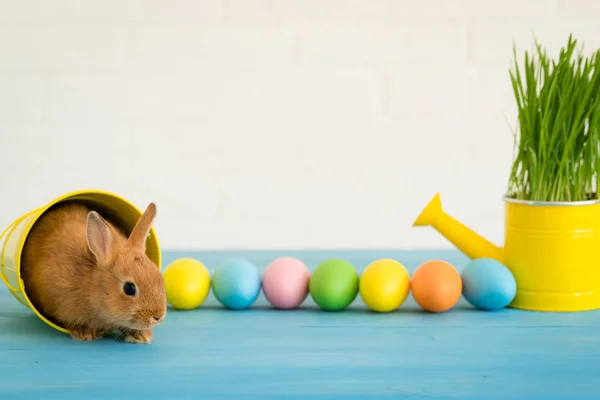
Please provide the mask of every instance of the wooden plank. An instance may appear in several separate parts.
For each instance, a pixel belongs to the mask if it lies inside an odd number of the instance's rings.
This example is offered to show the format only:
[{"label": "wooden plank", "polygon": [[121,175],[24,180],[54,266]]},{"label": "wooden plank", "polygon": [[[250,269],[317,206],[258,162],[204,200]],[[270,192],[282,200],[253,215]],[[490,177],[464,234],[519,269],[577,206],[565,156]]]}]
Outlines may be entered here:
[{"label": "wooden plank", "polygon": [[[270,308],[262,295],[250,311],[225,311],[211,295],[199,309],[191,311],[170,310],[165,323],[155,330],[155,340],[149,345],[133,345],[107,340],[82,344],[48,327],[19,303],[2,286],[0,296],[0,398],[81,398],[274,399],[358,399],[363,398],[386,399],[600,399],[600,312],[558,314],[529,312],[509,309],[493,312],[476,311],[463,300],[451,311],[441,314],[430,314],[420,311],[411,296],[397,312],[377,314],[367,311],[359,296],[348,310],[337,313],[318,311],[309,297],[300,310],[277,311]],[[410,271],[427,259],[445,259],[461,270],[467,260],[460,252],[344,251],[314,252],[240,252],[164,253],[165,265],[180,256],[197,257],[211,270],[229,256],[244,256],[262,269],[278,255],[298,256],[312,269],[321,261],[333,257],[346,257],[361,271],[370,262],[378,258],[394,258],[404,263]]]}]

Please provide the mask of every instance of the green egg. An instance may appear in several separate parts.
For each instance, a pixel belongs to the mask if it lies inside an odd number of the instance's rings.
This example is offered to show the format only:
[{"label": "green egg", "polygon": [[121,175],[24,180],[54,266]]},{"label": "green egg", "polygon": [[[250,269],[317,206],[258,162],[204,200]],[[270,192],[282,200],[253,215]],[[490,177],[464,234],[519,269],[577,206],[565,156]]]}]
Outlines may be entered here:
[{"label": "green egg", "polygon": [[331,259],[321,263],[314,269],[309,282],[309,288],[310,294],[313,300],[322,310],[329,311],[338,311],[343,310],[349,306],[355,299],[358,293],[359,287],[359,277],[357,271],[351,263],[345,260],[339,259]]}]

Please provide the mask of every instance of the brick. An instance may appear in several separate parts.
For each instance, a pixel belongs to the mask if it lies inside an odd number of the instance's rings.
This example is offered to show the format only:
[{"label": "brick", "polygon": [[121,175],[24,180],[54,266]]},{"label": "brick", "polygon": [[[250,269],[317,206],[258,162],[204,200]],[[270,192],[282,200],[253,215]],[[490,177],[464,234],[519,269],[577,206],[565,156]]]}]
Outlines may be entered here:
[{"label": "brick", "polygon": [[358,21],[362,22],[371,21],[384,21],[387,17],[391,2],[388,0],[332,0],[325,2],[317,0],[297,0],[290,3],[290,11],[296,20],[313,22],[318,21]]},{"label": "brick", "polygon": [[469,13],[468,1],[464,0],[447,1],[443,0],[425,0],[421,1],[407,0],[398,0],[390,2],[388,18],[391,21],[413,22],[418,21],[422,22],[441,21],[447,21],[465,19],[468,17]]},{"label": "brick", "polygon": [[491,1],[471,0],[462,0],[465,8],[470,19],[475,21],[482,18],[490,20],[500,19],[509,20],[520,20],[526,23],[532,19],[551,19],[559,16],[558,11],[558,0],[529,0],[525,1],[515,0]]},{"label": "brick", "polygon": [[558,0],[558,10],[560,14],[570,17],[580,18],[587,19],[596,17],[600,16],[600,3],[595,0]]},{"label": "brick", "polygon": [[529,18],[538,18],[553,17],[557,15],[557,0],[532,0],[524,2],[517,0],[509,0],[498,2],[475,0],[457,0],[453,1],[435,0],[416,1],[412,0],[396,0],[390,2],[389,21],[413,21],[417,20],[422,22],[431,21],[478,21],[482,19],[491,20],[509,20]]},{"label": "brick", "polygon": [[116,25],[104,24],[29,25],[0,24],[0,52],[3,56],[3,60],[0,64],[0,70],[32,71],[37,70],[61,70],[65,71],[115,69],[125,64],[128,45],[124,28]]},{"label": "brick", "polygon": [[[313,180],[311,175],[304,176],[301,181],[312,183],[300,185],[291,180],[277,184],[254,180],[242,185],[227,181],[227,203],[225,216],[219,223],[217,236],[224,236],[226,230],[235,231],[226,242],[213,238],[215,244],[225,243],[229,246],[285,248],[365,248],[372,248],[446,246],[444,239],[425,230],[410,227],[415,217],[433,194],[440,189],[444,193],[460,192],[475,199],[473,203],[498,199],[500,194],[490,191],[489,179],[497,180],[498,174],[490,173],[490,169],[459,168],[450,166],[444,175],[442,163],[449,161],[437,160],[439,164],[429,168],[437,178],[425,177],[424,168],[435,163],[435,158],[417,163],[415,157],[395,156],[395,179],[369,181],[360,179],[350,182],[346,179],[354,170],[331,176],[330,181]],[[502,234],[502,212],[494,212],[493,200],[490,208],[486,208],[487,214],[465,206],[464,197],[454,197],[459,201],[457,206],[451,201],[453,197],[449,195],[444,198],[448,210],[477,229],[487,227],[481,232],[494,239]],[[370,176],[377,177],[383,170],[367,163],[374,158],[367,152],[363,152],[363,169],[368,165]],[[471,188],[478,188],[476,192],[463,190],[460,184],[472,181]],[[253,232],[257,225],[262,228]],[[400,146],[402,141],[394,143]],[[406,155],[406,150],[399,153]]]},{"label": "brick", "polygon": [[298,135],[290,134],[290,120],[297,104],[293,96],[277,95],[277,89],[282,90],[276,79],[270,80],[257,74],[248,73],[234,76],[224,73],[220,75],[208,70],[201,70],[196,73],[204,78],[192,80],[190,76],[182,75],[179,79],[151,76],[139,76],[131,81],[136,83],[128,89],[130,98],[127,111],[137,142],[151,144],[153,149],[160,149],[157,156],[166,149],[172,149],[175,139],[177,143],[176,156],[163,166],[164,171],[177,175],[182,171],[208,171],[218,177],[236,176],[240,174],[240,165],[253,165],[253,172],[268,173],[276,162],[289,162],[289,152],[271,152],[270,147],[286,149],[293,147],[294,142],[303,139]]},{"label": "brick", "polygon": [[446,66],[422,65],[420,66],[409,66],[395,69],[391,81],[390,94],[391,98],[389,110],[390,115],[405,121],[424,120],[433,120],[444,121],[469,118],[469,82],[471,70],[464,66]]},{"label": "brick", "polygon": [[469,140],[474,147],[482,151],[471,154],[475,162],[496,165],[512,155],[513,132],[517,124],[517,110],[508,70],[504,68],[491,67],[489,68],[474,68],[469,83],[469,108],[471,112],[468,121],[468,128],[465,132],[469,135]]},{"label": "brick", "polygon": [[[120,193],[142,209],[151,201],[157,204],[157,213],[156,226],[159,233],[161,242],[168,231],[176,230],[174,237],[184,241],[189,235],[198,246],[198,238],[190,234],[190,230],[197,227],[204,232],[206,222],[217,221],[217,212],[222,200],[221,194],[218,187],[210,180],[210,175],[202,172],[206,170],[167,170],[171,164],[156,161],[164,157],[164,150],[148,145],[148,151],[140,155],[145,162],[123,171],[121,180],[122,187]],[[171,246],[178,244],[171,242]]]},{"label": "brick", "polygon": [[456,24],[432,24],[408,23],[395,26],[389,26],[378,24],[317,24],[305,27],[299,33],[299,54],[302,65],[354,66],[369,67],[383,67],[409,63],[414,65],[435,64],[442,65],[463,64],[467,56],[466,38],[467,32],[466,25]]},{"label": "brick", "polygon": [[[19,172],[18,168],[14,168],[12,162],[5,157],[0,160],[0,168],[6,171],[9,170],[12,172],[3,174],[2,181],[3,185],[10,188],[10,195],[7,191],[7,195],[3,202],[3,209],[0,218],[0,225],[4,228],[21,216],[41,206],[64,193],[74,190],[72,175],[69,171],[59,179],[49,179],[52,175],[45,170],[43,174],[31,169],[25,172]],[[28,148],[19,148],[23,153],[27,152]]]},{"label": "brick", "polygon": [[210,22],[221,21],[223,12],[221,0],[204,0],[200,1],[188,0],[175,0],[167,2],[156,0],[129,0],[123,1],[113,0],[95,1],[61,0],[56,2],[55,14],[60,22],[93,22],[130,23],[169,23]]},{"label": "brick", "polygon": [[478,65],[497,66],[509,69],[513,61],[513,40],[516,44],[519,61],[521,65],[525,50],[530,51],[534,48],[534,44],[536,39],[546,48],[549,55],[553,58],[558,56],[560,49],[566,45],[568,38],[571,33],[580,43],[584,44],[586,52],[594,50],[600,46],[599,28],[596,22],[564,19],[554,21],[540,20],[533,20],[528,22],[498,23],[475,23],[470,27],[469,36],[469,62]]},{"label": "brick", "polygon": [[28,22],[45,23],[51,21],[56,21],[56,1],[51,0],[47,1],[21,0],[17,2],[10,0],[0,0],[0,22],[7,23],[15,23]]},{"label": "brick", "polygon": [[131,31],[131,64],[137,68],[153,70],[193,70],[209,66],[224,67],[235,66],[239,67],[289,65],[295,64],[295,38],[292,30],[286,27],[269,26],[207,25],[147,25]]},{"label": "brick", "polygon": [[127,122],[127,110],[128,100],[126,88],[126,77],[109,73],[101,74],[88,73],[84,74],[47,75],[42,83],[42,111],[41,119],[46,124],[59,124],[66,129],[70,126],[75,126],[79,129],[91,129],[96,126],[104,126],[116,123],[120,124]]},{"label": "brick", "polygon": [[84,22],[89,23],[155,23],[212,22],[221,21],[223,17],[222,0],[204,0],[200,2],[192,0],[175,0],[167,2],[156,0],[128,0],[124,1],[114,0],[99,0],[82,2],[77,0],[23,1],[0,0],[0,21],[11,23],[21,23],[64,24]]},{"label": "brick", "polygon": [[228,68],[205,68],[194,71],[183,71],[175,76],[168,74],[139,74],[128,81],[129,92],[128,114],[142,120],[151,115],[156,119],[164,115],[189,124],[204,124],[220,132],[256,131],[257,135],[272,134],[275,139],[291,129],[319,130],[314,125],[342,123],[350,115],[367,119],[380,112],[379,97],[380,90],[378,76],[366,70],[303,70],[283,68],[251,68],[239,70]]},{"label": "brick", "polygon": [[40,188],[40,193],[32,193],[33,196],[43,202],[43,187],[54,184],[52,196],[48,200],[61,194],[69,184],[74,186],[68,190],[75,190],[84,187],[104,187],[108,181],[123,179],[122,173],[128,170],[133,149],[127,127],[115,124],[104,124],[81,126],[75,118],[72,124],[49,123],[33,128],[21,129],[17,132],[21,134],[19,141],[9,137],[5,140],[12,140],[3,147],[11,149],[11,156],[2,159],[0,166],[15,175],[26,177],[24,182],[36,188],[37,180],[45,181]]},{"label": "brick", "polygon": [[325,2],[314,0],[291,1],[265,0],[224,0],[226,20],[237,22],[266,22],[295,24],[310,23],[321,21],[376,21],[385,22],[390,2],[389,0],[332,0]]},{"label": "brick", "polygon": [[132,4],[131,0],[123,1],[114,0],[96,1],[90,1],[82,2],[75,0],[58,0],[54,2],[54,8],[53,13],[58,21],[62,24],[65,23],[108,23],[115,23],[120,20],[127,19],[127,10]]},{"label": "brick", "polygon": [[125,7],[128,19],[143,22],[168,22],[173,24],[207,22],[217,22],[222,20],[223,14],[223,0],[204,0],[200,1],[192,0],[175,0],[166,2],[161,0],[127,0]]},{"label": "brick", "polygon": [[259,22],[274,23],[280,23],[289,19],[291,15],[290,10],[293,9],[295,2],[292,1],[284,2],[276,0],[223,0],[223,14],[225,23],[244,23],[248,22],[255,23]]},{"label": "brick", "polygon": [[42,80],[40,76],[35,74],[11,73],[10,75],[6,74],[0,76],[0,129],[3,137],[9,136],[13,141],[15,137],[15,132],[9,126],[21,125],[21,122],[40,120],[43,110],[43,99]]}]

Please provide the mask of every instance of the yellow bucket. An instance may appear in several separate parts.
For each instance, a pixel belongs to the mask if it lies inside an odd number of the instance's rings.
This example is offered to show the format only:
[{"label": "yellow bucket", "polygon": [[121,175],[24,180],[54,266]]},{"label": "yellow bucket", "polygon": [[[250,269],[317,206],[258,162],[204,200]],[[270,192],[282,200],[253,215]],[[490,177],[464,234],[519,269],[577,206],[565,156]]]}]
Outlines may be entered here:
[{"label": "yellow bucket", "polygon": [[[129,234],[143,212],[127,200],[117,195],[108,192],[96,190],[83,190],[66,194],[41,207],[27,213],[13,222],[0,234],[1,256],[1,271],[0,276],[12,294],[19,302],[28,307],[42,320],[53,328],[68,334],[68,330],[50,321],[35,308],[27,296],[23,281],[20,274],[21,260],[21,255],[26,242],[27,236],[33,226],[43,213],[56,204],[68,201],[77,201],[85,203],[91,208],[98,210],[100,214],[114,221],[119,225]],[[153,227],[146,242],[146,255],[161,269],[161,256],[160,247]]]}]

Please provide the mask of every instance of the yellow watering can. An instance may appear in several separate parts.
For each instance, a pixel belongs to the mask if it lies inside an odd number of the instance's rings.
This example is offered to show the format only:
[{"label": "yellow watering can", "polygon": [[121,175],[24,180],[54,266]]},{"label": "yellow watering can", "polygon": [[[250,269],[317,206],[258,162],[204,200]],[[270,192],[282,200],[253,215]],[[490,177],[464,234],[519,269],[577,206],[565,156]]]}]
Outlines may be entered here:
[{"label": "yellow watering can", "polygon": [[591,310],[600,308],[600,200],[573,202],[537,202],[517,200],[505,196],[505,242],[503,248],[496,246],[443,211],[440,194],[436,194],[414,222],[413,226],[432,226],[470,259],[491,258],[503,263],[514,275],[517,285],[517,293],[510,306],[518,309],[562,312]]},{"label": "yellow watering can", "polygon": [[[128,235],[143,212],[125,199],[117,195],[108,192],[96,190],[82,190],[64,195],[39,208],[32,210],[11,223],[0,235],[0,242],[1,250],[0,259],[1,263],[0,276],[4,283],[15,298],[24,305],[28,307],[42,320],[52,327],[64,333],[69,333],[69,331],[49,320],[34,307],[28,298],[25,286],[20,274],[21,260],[21,255],[26,242],[29,231],[46,210],[59,203],[67,201],[78,201],[86,203],[92,208],[96,209],[103,215],[122,227]],[[161,256],[160,247],[153,227],[146,242],[146,252],[149,258],[161,269]]]}]

